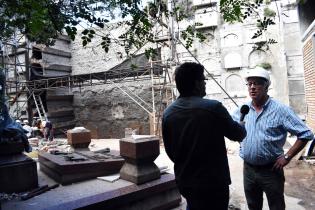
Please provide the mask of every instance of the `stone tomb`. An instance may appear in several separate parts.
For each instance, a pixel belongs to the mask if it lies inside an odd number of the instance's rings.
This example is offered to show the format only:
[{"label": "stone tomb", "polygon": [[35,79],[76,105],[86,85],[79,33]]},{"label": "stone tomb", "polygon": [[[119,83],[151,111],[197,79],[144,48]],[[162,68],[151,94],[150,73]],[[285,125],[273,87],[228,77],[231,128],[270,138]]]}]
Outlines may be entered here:
[{"label": "stone tomb", "polygon": [[39,155],[40,170],[52,178],[59,183],[64,184],[68,184],[80,181],[116,173],[120,170],[124,162],[123,158],[119,156],[119,152],[117,151],[94,152],[87,150],[76,150],[72,153],[60,153],[56,152],[52,154],[44,152],[40,152]]}]

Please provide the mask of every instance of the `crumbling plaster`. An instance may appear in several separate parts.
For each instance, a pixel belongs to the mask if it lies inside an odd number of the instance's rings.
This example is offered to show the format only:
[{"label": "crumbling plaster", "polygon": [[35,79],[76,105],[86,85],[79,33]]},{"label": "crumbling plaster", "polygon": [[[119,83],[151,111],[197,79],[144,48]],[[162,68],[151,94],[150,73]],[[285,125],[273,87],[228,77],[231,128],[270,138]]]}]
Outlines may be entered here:
[{"label": "crumbling plaster", "polygon": [[[91,130],[94,137],[97,138],[123,138],[125,129],[129,127],[138,130],[140,134],[149,134],[149,114],[143,109],[135,103],[116,86],[108,84],[82,88],[83,89],[73,89],[74,97],[73,105],[77,126],[83,126]],[[149,104],[152,102],[150,81],[145,81],[141,82],[132,82],[116,84],[126,91],[131,92],[139,96]],[[124,87],[128,85],[129,91]],[[155,100],[159,100],[158,94]]]}]

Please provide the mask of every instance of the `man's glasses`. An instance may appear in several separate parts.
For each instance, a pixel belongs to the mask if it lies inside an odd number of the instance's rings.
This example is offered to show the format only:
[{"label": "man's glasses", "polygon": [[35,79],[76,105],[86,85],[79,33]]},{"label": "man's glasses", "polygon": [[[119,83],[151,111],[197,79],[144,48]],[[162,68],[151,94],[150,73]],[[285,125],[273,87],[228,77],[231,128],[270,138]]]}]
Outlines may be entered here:
[{"label": "man's glasses", "polygon": [[263,86],[265,82],[263,81],[257,81],[253,82],[249,82],[245,84],[249,87],[253,86],[256,87]]}]

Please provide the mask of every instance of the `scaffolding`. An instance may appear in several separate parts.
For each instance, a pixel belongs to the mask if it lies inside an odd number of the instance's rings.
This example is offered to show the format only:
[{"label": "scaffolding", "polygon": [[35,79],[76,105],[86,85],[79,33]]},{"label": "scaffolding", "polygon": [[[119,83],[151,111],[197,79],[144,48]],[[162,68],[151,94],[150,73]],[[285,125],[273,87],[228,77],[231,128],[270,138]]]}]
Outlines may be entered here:
[{"label": "scaffolding", "polygon": [[[13,80],[7,79],[7,93],[16,94],[10,102],[11,107],[16,106],[14,118],[20,118],[19,111],[20,110],[30,105],[30,100],[33,100],[35,93],[40,94],[42,91],[61,88],[67,88],[70,90],[73,88],[80,88],[88,86],[101,85],[110,85],[115,86],[119,89],[142,109],[148,113],[150,117],[151,127],[151,134],[160,135],[160,126],[163,109],[175,99],[175,86],[172,78],[173,70],[179,63],[176,50],[178,44],[184,46],[179,37],[180,31],[179,27],[175,28],[175,21],[171,14],[168,18],[164,18],[165,23],[155,22],[155,32],[154,40],[156,45],[155,49],[159,49],[164,46],[168,46],[169,52],[169,56],[156,61],[150,59],[146,65],[138,66],[134,69],[130,68],[118,68],[103,72],[91,73],[76,75],[71,75],[48,77],[42,76],[35,79],[31,77],[31,66],[29,58],[30,50],[34,52],[41,50],[37,48],[31,47],[27,40],[19,39],[16,37],[10,42],[3,43],[3,45],[11,46],[11,54],[7,52],[2,51],[2,65],[12,72],[14,72]],[[146,80],[151,80],[151,95],[152,100],[149,104],[124,86],[117,84],[130,81],[143,81]],[[20,62],[17,58],[17,54],[25,52],[25,57],[24,62]],[[208,74],[220,87],[235,104],[234,101],[221,86],[212,76],[208,71]],[[170,12],[174,6],[174,2],[169,1]],[[27,95],[26,99],[21,100],[20,97],[23,93]],[[13,57],[15,61],[6,62],[7,58]],[[198,62],[197,58],[187,49],[190,55]],[[17,40],[23,40],[23,43],[18,44]],[[159,101],[156,100],[156,95],[159,95]],[[9,70],[5,74],[9,77]],[[24,78],[20,75],[24,73]],[[21,102],[24,104],[21,107]],[[19,71],[17,69],[24,69]]]},{"label": "scaffolding", "polygon": [[[117,87],[134,102],[152,117],[154,123],[152,132],[156,134],[158,133],[161,114],[159,113],[156,117],[156,103],[161,103],[164,101],[155,101],[155,94],[157,87],[163,97],[163,88],[171,81],[167,81],[167,78],[171,78],[168,72],[169,66],[162,63],[162,61],[151,61],[145,65],[132,69],[128,68],[117,68],[113,70],[102,72],[63,76],[48,77],[42,76],[42,78],[33,80],[28,80],[31,76],[31,65],[29,59],[29,51],[34,50],[24,43],[18,45],[16,41],[13,43],[5,42],[1,44],[1,64],[4,68],[6,77],[8,78],[6,82],[6,93],[11,96],[8,104],[10,108],[14,110],[11,114],[13,118],[18,119],[21,117],[20,110],[27,110],[31,100],[35,103],[39,117],[44,116],[42,120],[47,120],[47,116],[45,112],[43,112],[43,105],[35,98],[38,98],[35,93],[41,93],[42,91],[63,88],[67,88],[70,90],[73,88],[80,88],[88,86],[101,85],[111,85]],[[125,86],[119,86],[116,84],[131,81],[144,81],[146,80],[150,80],[152,85],[152,100],[151,105],[146,102],[140,97],[136,95]],[[18,56],[24,53],[25,56],[24,62],[20,61]],[[22,96],[27,95],[23,99]],[[169,100],[173,100],[172,96]],[[160,107],[159,110],[163,111]]]}]

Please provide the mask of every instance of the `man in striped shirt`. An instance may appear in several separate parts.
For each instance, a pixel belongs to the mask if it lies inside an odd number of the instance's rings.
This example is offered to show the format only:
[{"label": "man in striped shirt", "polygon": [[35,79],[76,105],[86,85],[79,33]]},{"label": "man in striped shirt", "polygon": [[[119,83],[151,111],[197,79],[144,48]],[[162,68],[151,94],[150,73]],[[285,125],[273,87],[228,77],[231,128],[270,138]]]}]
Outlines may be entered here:
[{"label": "man in striped shirt", "polygon": [[[270,210],[285,210],[284,191],[284,181],[285,181],[283,169],[298,152],[302,150],[309,140],[313,139],[313,134],[310,130],[294,112],[287,106],[269,97],[268,92],[268,88],[270,84],[269,72],[259,67],[257,67],[249,72],[246,77],[249,95],[252,101],[247,104],[250,109],[244,120],[247,135],[241,144],[240,151],[240,155],[244,162],[244,168],[243,172],[244,178],[244,187],[247,203],[250,210],[261,210],[263,203],[263,192],[265,192]],[[283,147],[285,144],[288,132],[297,136],[297,140],[285,155]],[[238,121],[240,114],[238,110],[233,117]]]}]

